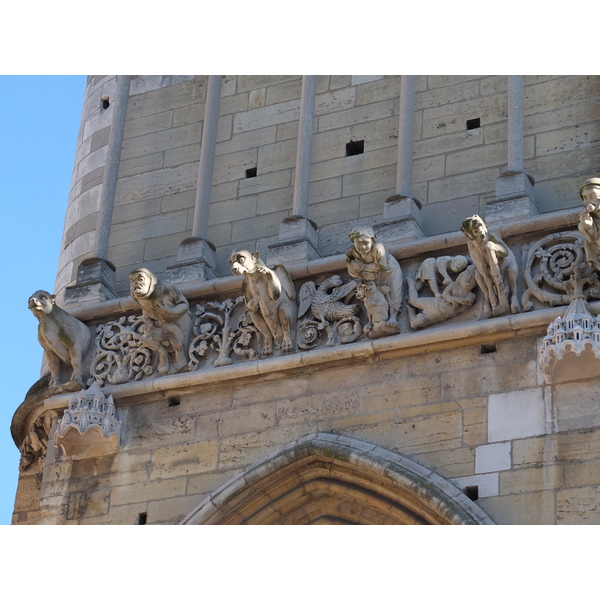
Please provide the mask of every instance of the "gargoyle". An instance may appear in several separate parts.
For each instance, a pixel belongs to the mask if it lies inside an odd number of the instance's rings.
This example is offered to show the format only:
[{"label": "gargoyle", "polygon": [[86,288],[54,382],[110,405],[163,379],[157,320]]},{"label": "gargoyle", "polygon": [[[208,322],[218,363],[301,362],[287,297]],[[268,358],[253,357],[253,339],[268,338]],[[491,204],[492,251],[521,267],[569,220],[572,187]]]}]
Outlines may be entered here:
[{"label": "gargoyle", "polygon": [[83,323],[57,305],[55,301],[55,296],[43,290],[39,290],[32,294],[28,301],[28,307],[39,321],[38,330],[38,339],[45,352],[46,358],[50,372],[49,388],[61,386],[60,375],[60,363],[72,368],[72,373],[69,384],[76,384],[76,389],[81,389],[85,387],[83,375],[83,363],[85,354],[90,344],[91,338],[90,329]]},{"label": "gargoyle", "polygon": [[131,272],[129,276],[131,296],[141,308],[144,318],[144,322],[140,329],[143,335],[142,343],[147,347],[158,354],[157,372],[162,375],[174,372],[181,372],[187,368],[187,358],[186,354],[192,327],[192,322],[187,299],[173,284],[161,281],[151,272],[143,267]]},{"label": "gargoyle", "polygon": [[465,220],[462,225],[461,230],[467,238],[467,244],[471,258],[477,270],[475,275],[477,282],[485,297],[484,310],[484,317],[499,316],[509,311],[516,313],[520,312],[520,306],[517,287],[518,268],[515,256],[498,234],[489,230],[479,215],[474,215]]},{"label": "gargoyle", "polygon": [[283,265],[275,265],[271,270],[260,258],[258,252],[253,253],[243,250],[232,254],[229,260],[233,275],[244,275],[243,289],[246,306],[256,327],[262,335],[263,341],[261,352],[262,356],[272,355],[274,345],[285,353],[293,352],[295,348],[295,330],[297,317],[296,294],[292,279]]}]

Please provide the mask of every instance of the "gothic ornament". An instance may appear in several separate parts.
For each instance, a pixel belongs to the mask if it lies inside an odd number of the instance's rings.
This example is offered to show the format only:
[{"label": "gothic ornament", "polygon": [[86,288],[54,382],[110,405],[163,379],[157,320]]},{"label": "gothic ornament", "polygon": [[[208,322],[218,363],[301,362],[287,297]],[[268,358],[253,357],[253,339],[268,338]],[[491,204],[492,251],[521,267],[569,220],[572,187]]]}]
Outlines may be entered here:
[{"label": "gothic ornament", "polygon": [[[559,232],[547,236],[533,244],[529,250],[524,270],[524,278],[527,288],[522,296],[523,310],[528,311],[533,309],[532,297],[551,306],[559,306],[568,304],[573,298],[573,283],[572,278],[576,271],[581,272],[585,266],[584,238],[577,232]],[[600,298],[600,283],[598,279],[598,275],[587,268],[585,272],[586,277],[581,278],[581,294],[587,298]]]},{"label": "gothic ornament", "polygon": [[476,268],[476,280],[485,297],[483,312],[485,318],[500,316],[508,312],[518,313],[520,309],[517,287],[518,268],[514,254],[497,233],[489,230],[479,215],[474,215],[465,220],[462,224],[461,230],[467,238],[467,244],[471,258]]},{"label": "gothic ornament", "polygon": [[118,449],[121,423],[116,416],[116,410],[112,396],[106,398],[98,383],[94,382],[89,388],[73,396],[62,418],[59,422],[54,438],[55,444],[60,447],[64,454],[73,459],[96,457],[115,453]]},{"label": "gothic ornament", "polygon": [[187,352],[192,324],[188,301],[182,293],[171,283],[161,281],[151,272],[143,267],[131,272],[129,276],[131,296],[141,308],[144,318],[139,330],[142,335],[141,341],[143,345],[158,355],[157,371],[161,375],[187,370]]},{"label": "gothic ornament", "polygon": [[23,440],[20,447],[21,459],[20,457],[19,470],[22,472],[26,470],[35,462],[39,460],[43,461],[46,454],[50,430],[54,419],[57,414],[53,411],[46,411],[37,418],[31,427],[30,431]]},{"label": "gothic ornament", "polygon": [[368,324],[365,330],[368,336],[372,338],[398,333],[398,318],[402,304],[403,290],[403,273],[397,260],[390,254],[382,243],[378,241],[372,228],[367,226],[361,226],[353,229],[349,236],[353,246],[346,251],[346,260],[348,273],[353,277],[359,279],[361,283],[357,288],[357,296],[364,302],[368,317]]},{"label": "gothic ornament", "polygon": [[292,279],[283,265],[275,265],[272,269],[266,266],[257,252],[253,254],[245,250],[232,253],[229,260],[233,275],[244,275],[243,291],[246,304],[254,325],[262,336],[261,356],[270,356],[273,352],[273,346],[285,353],[293,352],[295,348],[295,332],[297,317],[296,294]]},{"label": "gothic ornament", "polygon": [[[28,301],[28,307],[39,321],[38,330],[38,340],[44,350],[50,373],[49,387],[53,388],[55,392],[72,391],[84,388],[83,365],[86,351],[90,345],[91,335],[89,328],[83,323],[57,305],[55,301],[55,296],[43,290],[39,290],[32,294]],[[61,365],[72,368],[72,373],[68,384],[63,384],[60,377]]]}]

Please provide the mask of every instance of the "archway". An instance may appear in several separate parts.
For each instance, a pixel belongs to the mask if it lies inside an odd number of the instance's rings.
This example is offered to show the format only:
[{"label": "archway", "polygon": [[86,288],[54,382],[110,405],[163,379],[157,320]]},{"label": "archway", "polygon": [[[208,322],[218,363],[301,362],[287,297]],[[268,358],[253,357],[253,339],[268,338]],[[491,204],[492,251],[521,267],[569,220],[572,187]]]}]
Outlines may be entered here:
[{"label": "archway", "polygon": [[319,433],[306,436],[277,450],[259,463],[248,468],[211,494],[183,520],[182,524],[492,524],[492,520],[458,488],[432,471],[407,458],[378,446],[341,435]]}]

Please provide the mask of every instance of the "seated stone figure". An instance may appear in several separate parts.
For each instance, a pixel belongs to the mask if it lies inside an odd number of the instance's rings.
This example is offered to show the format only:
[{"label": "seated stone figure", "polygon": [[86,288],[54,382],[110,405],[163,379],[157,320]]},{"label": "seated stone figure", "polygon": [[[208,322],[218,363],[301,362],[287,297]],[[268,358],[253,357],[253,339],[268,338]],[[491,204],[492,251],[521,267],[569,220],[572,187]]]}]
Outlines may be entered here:
[{"label": "seated stone figure", "polygon": [[145,268],[138,268],[129,274],[131,296],[141,308],[144,318],[144,322],[140,329],[143,335],[142,344],[158,354],[157,372],[162,375],[185,370],[187,366],[187,350],[191,333],[192,323],[188,302],[184,295],[172,284],[158,280],[152,272]]},{"label": "seated stone figure", "polygon": [[243,250],[232,254],[229,260],[233,275],[244,275],[243,291],[247,309],[250,313],[253,323],[262,335],[263,340],[261,352],[261,356],[270,356],[273,351],[273,345],[285,353],[293,352],[295,348],[295,333],[297,318],[296,294],[292,279],[283,265],[275,265],[272,269],[266,266],[257,252],[253,253]]},{"label": "seated stone figure", "polygon": [[587,262],[595,269],[600,271],[600,178],[592,178],[584,182],[580,190],[580,195],[584,204],[584,209],[580,214],[578,228],[585,238],[584,243],[584,249]]},{"label": "seated stone figure", "polygon": [[[382,289],[378,295],[384,295],[389,308],[387,335],[398,332],[398,317],[401,309],[403,294],[403,273],[397,260],[390,254],[382,243],[378,241],[372,228],[367,226],[361,226],[353,229],[349,236],[353,246],[346,251],[346,261],[348,273],[353,277],[359,279],[363,282],[373,282],[377,288],[386,288],[385,294]],[[367,298],[372,298],[376,292],[371,286],[366,286],[363,291]],[[377,322],[376,318],[371,318],[372,322]],[[365,304],[368,313],[369,306]]]},{"label": "seated stone figure", "polygon": [[[415,282],[407,277],[408,295],[408,312],[410,325],[414,329],[423,328],[435,323],[447,320],[457,315],[462,307],[470,306],[475,302],[476,296],[472,291],[476,284],[476,266],[468,265],[464,271],[458,275],[457,279],[446,286],[440,296],[432,297],[420,297]],[[422,312],[416,312],[418,308]]]},{"label": "seated stone figure", "polygon": [[479,215],[474,215],[465,220],[462,225],[461,230],[467,238],[467,244],[471,258],[476,268],[476,280],[485,297],[483,313],[485,318],[503,315],[510,310],[513,314],[520,312],[520,306],[517,287],[518,268],[515,256],[498,234],[489,230]]},{"label": "seated stone figure", "polygon": [[32,294],[28,301],[28,307],[39,321],[38,330],[38,339],[44,350],[50,373],[49,388],[55,388],[64,387],[60,380],[60,368],[62,364],[72,368],[72,374],[70,380],[66,386],[69,391],[84,388],[83,366],[85,355],[91,340],[91,332],[85,324],[55,304],[55,296],[43,290],[39,290]]}]

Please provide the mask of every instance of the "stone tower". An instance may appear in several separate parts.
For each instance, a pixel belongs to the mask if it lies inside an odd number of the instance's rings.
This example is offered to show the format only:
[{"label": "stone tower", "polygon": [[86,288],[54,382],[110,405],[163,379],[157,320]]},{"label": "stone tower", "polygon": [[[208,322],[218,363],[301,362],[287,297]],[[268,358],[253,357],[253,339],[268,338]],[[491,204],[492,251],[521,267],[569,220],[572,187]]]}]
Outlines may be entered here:
[{"label": "stone tower", "polygon": [[29,304],[46,336],[47,375],[34,384],[13,418],[12,435],[22,454],[14,524],[286,523],[471,524],[599,523],[600,410],[595,402],[600,338],[595,324],[600,288],[595,266],[587,262],[584,244],[595,244],[598,179],[600,78],[580,76],[89,76],[54,293],[32,297]]}]

